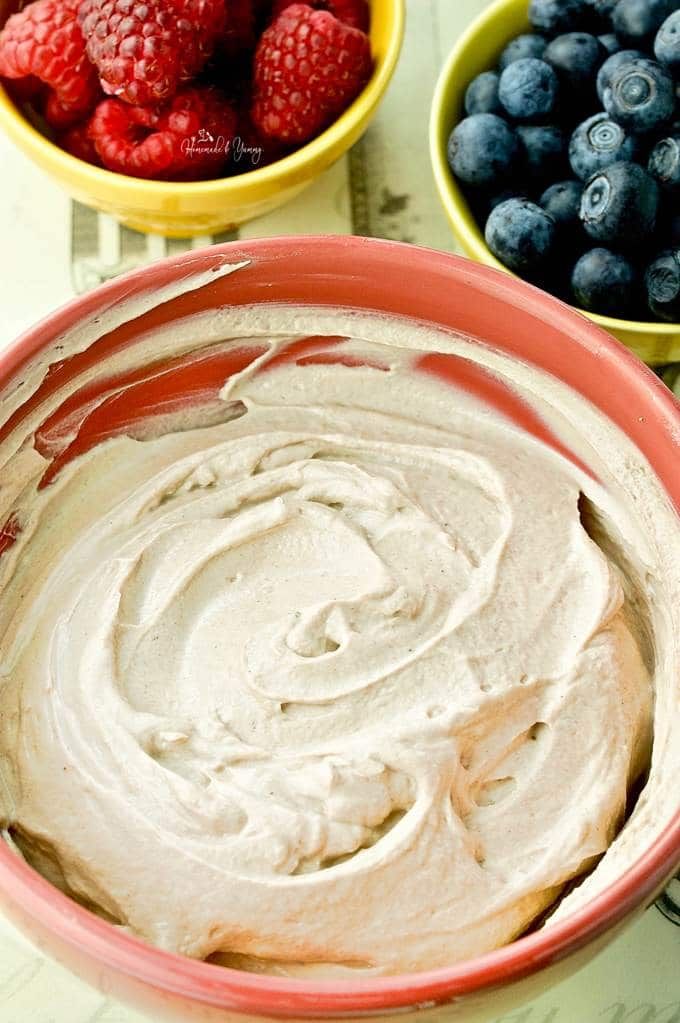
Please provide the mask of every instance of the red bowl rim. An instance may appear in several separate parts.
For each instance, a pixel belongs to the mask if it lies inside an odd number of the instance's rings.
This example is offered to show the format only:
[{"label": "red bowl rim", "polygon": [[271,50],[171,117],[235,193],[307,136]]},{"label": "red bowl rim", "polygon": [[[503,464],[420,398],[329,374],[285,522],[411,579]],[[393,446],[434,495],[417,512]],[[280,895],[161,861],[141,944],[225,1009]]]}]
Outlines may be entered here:
[{"label": "red bowl rim", "polygon": [[[439,325],[441,321],[422,312],[433,305],[433,289],[453,276],[478,296],[551,326],[571,341],[569,346],[532,345],[528,338],[508,337],[504,350],[544,368],[580,391],[621,426],[647,457],[680,515],[680,406],[666,387],[627,349],[573,309],[525,283],[493,269],[447,253],[391,241],[339,236],[293,236],[232,242],[180,255],[141,268],[76,298],[26,332],[0,354],[0,378],[4,381],[61,333],[115,303],[192,275],[245,260],[265,271],[266,280],[250,281],[247,303],[281,300],[286,289],[297,289],[296,303],[343,305],[365,311],[381,311]],[[661,834],[627,871],[585,906],[559,921],[494,952],[449,967],[375,979],[307,981],[252,974],[196,961],[155,948],[115,928],[67,898],[0,842],[0,893],[59,940],[98,963],[142,984],[193,1001],[253,1015],[321,1017],[387,1012],[455,1000],[518,981],[574,953],[650,903],[680,864],[680,808]],[[332,279],[344,302],[313,301],[317,289]],[[394,287],[408,266],[408,287]],[[270,287],[279,277],[281,289]]]}]

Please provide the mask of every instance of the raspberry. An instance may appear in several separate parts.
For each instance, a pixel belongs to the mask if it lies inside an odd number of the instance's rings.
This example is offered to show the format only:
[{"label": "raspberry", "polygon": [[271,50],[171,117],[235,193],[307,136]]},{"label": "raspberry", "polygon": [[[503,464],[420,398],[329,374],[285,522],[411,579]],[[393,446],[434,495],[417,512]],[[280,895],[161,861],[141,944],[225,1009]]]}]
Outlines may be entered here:
[{"label": "raspberry", "polygon": [[181,91],[165,106],[154,109],[127,104],[117,99],[106,99],[97,106],[89,125],[89,134],[104,165],[108,169],[133,176],[163,180],[200,180],[218,176],[226,164],[237,123],[237,115],[217,90],[207,87],[188,87]]},{"label": "raspberry", "polygon": [[247,111],[243,111],[239,119],[238,132],[234,139],[230,155],[230,167],[233,173],[243,173],[267,166],[289,154],[290,148],[275,140],[265,138],[258,132]]},{"label": "raspberry", "polygon": [[99,166],[103,166],[89,132],[89,120],[73,126],[66,132],[58,136],[57,141],[62,148],[78,159]]},{"label": "raspberry", "polygon": [[22,79],[32,76],[52,88],[50,109],[63,123],[80,118],[92,109],[99,93],[96,73],[86,56],[84,39],[76,18],[76,3],[72,0],[36,0],[8,19],[0,35],[0,75],[10,79]]},{"label": "raspberry", "polygon": [[372,63],[368,37],[362,32],[343,23],[326,11],[315,11],[309,5],[297,3],[287,7],[262,35],[255,54],[253,121],[260,132],[266,137],[286,142],[305,142],[316,135],[338,117],[362,89],[370,75]]},{"label": "raspberry", "polygon": [[62,102],[55,90],[48,89],[44,99],[42,110],[44,118],[50,126],[56,129],[66,129],[81,120],[84,112],[89,113],[103,96],[97,82],[97,87],[86,110],[82,110],[77,106],[70,106]]},{"label": "raspberry", "polygon": [[181,83],[194,77],[207,61],[225,27],[225,0],[95,0],[82,0],[78,9],[78,16],[87,44],[87,54],[98,70],[102,87],[106,93],[116,96],[133,105],[155,105],[172,97]]},{"label": "raspberry", "polygon": [[[304,0],[309,6],[316,10],[324,10],[328,11],[341,21],[355,28],[367,32],[369,27],[369,11],[367,0]],[[275,19],[296,0],[275,0],[272,13]]]}]

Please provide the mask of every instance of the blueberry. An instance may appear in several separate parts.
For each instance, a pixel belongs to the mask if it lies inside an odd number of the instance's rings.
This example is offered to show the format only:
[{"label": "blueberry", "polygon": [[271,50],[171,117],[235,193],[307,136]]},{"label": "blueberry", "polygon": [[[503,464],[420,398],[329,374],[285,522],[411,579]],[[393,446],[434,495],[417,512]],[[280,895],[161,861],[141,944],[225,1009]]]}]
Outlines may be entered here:
[{"label": "blueberry", "polygon": [[651,60],[643,59],[623,64],[615,70],[609,85],[604,89],[603,104],[610,117],[625,127],[638,132],[647,132],[655,129],[671,119],[675,108],[675,89],[672,77],[661,65]]},{"label": "blueberry", "polygon": [[512,63],[520,59],[530,58],[541,59],[547,45],[547,40],[543,35],[526,33],[514,38],[505,48],[502,52],[499,59],[499,68],[501,72]]},{"label": "blueberry", "polygon": [[529,8],[529,18],[533,27],[538,31],[551,35],[555,35],[584,27],[587,23],[592,14],[588,0],[531,0]]},{"label": "blueberry", "polygon": [[607,114],[602,112],[591,117],[578,126],[572,135],[569,145],[569,161],[574,174],[583,181],[589,179],[592,175],[616,162],[635,160],[640,147],[639,139],[628,133],[618,124],[610,119]]},{"label": "blueberry", "polygon": [[642,59],[646,59],[645,54],[637,50],[625,49],[614,54],[603,63],[597,75],[597,91],[599,99],[602,103],[605,89],[611,85],[611,80],[616,70],[622,65]]},{"label": "blueberry", "polygon": [[591,178],[584,189],[581,203],[580,216],[587,233],[595,240],[613,246],[633,247],[649,239],[655,230],[660,198],[658,185],[648,172],[638,165],[630,162],[619,162],[608,167]]},{"label": "blueberry", "polygon": [[550,116],[556,106],[558,94],[558,79],[552,67],[544,61],[533,58],[524,58],[510,64],[501,74],[499,88],[500,100],[509,116],[516,120],[525,122],[540,121]]},{"label": "blueberry", "polygon": [[583,186],[581,182],[574,180],[566,180],[552,185],[542,194],[539,203],[555,220],[559,228],[574,231],[581,228],[579,213]]},{"label": "blueberry", "polygon": [[623,256],[604,248],[593,248],[580,258],[573,269],[571,283],[575,301],[583,309],[604,315],[623,316],[630,312],[634,305],[637,288],[636,272],[630,261]]},{"label": "blueberry", "polygon": [[617,36],[613,33],[608,33],[598,36],[598,40],[603,48],[609,56],[616,54],[622,50],[622,45]]},{"label": "blueberry", "polygon": [[619,38],[627,45],[645,48],[651,48],[654,37],[666,18],[677,9],[677,0],[620,0],[612,12],[612,27]]},{"label": "blueberry", "polygon": [[680,322],[680,253],[676,250],[664,252],[648,267],[645,276],[645,284],[649,307],[654,314],[661,319],[671,322]]},{"label": "blueberry", "polygon": [[483,113],[502,114],[503,110],[498,95],[499,75],[492,71],[488,71],[480,74],[469,84],[465,96],[465,110],[468,115]]},{"label": "blueberry", "polygon": [[527,199],[518,198],[508,200],[495,208],[490,214],[486,224],[485,235],[486,243],[499,260],[510,269],[523,275],[531,275],[546,264],[552,254],[556,238],[556,224],[553,218],[540,207]]},{"label": "blueberry", "polygon": [[567,302],[571,300],[569,276],[565,272],[568,261],[576,258],[590,242],[585,234],[579,216],[583,183],[572,180],[567,180],[551,185],[540,197],[539,203],[543,209],[552,216],[557,225],[560,259],[557,268],[560,274],[563,296]]},{"label": "blueberry", "polygon": [[662,186],[670,190],[677,191],[680,187],[680,135],[673,135],[660,140],[651,151],[648,162],[648,171]]},{"label": "blueberry", "polygon": [[528,126],[519,126],[516,130],[524,151],[524,165],[531,181],[542,186],[562,174],[566,169],[567,140],[562,130],[555,126]]},{"label": "blueberry", "polygon": [[461,121],[451,133],[448,143],[448,162],[455,176],[461,181],[469,185],[490,188],[504,185],[517,168],[520,157],[520,143],[515,133],[503,118],[493,114],[476,114]]},{"label": "blueberry", "polygon": [[654,44],[654,52],[657,60],[669,70],[677,79],[680,75],[680,9],[671,14],[664,22],[657,33]]},{"label": "blueberry", "polygon": [[582,93],[588,90],[594,92],[594,80],[598,69],[606,58],[606,52],[595,36],[582,32],[573,32],[558,36],[547,46],[543,59],[555,69],[563,87]]}]

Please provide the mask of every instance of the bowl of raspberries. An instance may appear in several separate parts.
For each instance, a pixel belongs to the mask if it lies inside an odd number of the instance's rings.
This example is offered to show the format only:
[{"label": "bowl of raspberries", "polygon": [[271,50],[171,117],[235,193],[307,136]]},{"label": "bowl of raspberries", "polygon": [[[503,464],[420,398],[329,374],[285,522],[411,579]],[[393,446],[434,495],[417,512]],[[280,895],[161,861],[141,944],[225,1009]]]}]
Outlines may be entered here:
[{"label": "bowl of raspberries", "polygon": [[680,0],[496,0],[459,40],[441,75],[434,100],[430,127],[431,153],[438,189],[453,228],[468,256],[514,273],[585,312],[652,364],[680,360]]},{"label": "bowl of raspberries", "polygon": [[227,230],[288,201],[340,157],[362,133],[381,99],[396,64],[403,34],[403,0],[17,0],[0,3],[0,125],[16,143],[76,198],[138,229],[179,236]]}]

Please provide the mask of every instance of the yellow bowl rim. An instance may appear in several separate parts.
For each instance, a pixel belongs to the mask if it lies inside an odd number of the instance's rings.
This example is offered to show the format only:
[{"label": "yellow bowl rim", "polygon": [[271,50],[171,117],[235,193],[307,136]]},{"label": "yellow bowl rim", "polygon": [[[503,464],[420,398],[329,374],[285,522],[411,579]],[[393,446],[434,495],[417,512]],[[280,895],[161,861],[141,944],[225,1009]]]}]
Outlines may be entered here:
[{"label": "yellow bowl rim", "polygon": [[396,67],[405,31],[405,0],[390,0],[393,23],[384,54],[376,64],[372,75],[365,87],[348,108],[325,131],[296,151],[266,166],[234,176],[195,182],[166,182],[133,177],[97,167],[73,156],[48,139],[25,117],[14,103],[4,87],[0,83],[0,126],[19,147],[44,167],[54,167],[62,180],[76,178],[83,187],[108,191],[117,201],[124,201],[133,188],[138,198],[165,199],[190,194],[197,197],[217,196],[224,198],[245,188],[281,184],[282,179],[297,176],[302,168],[313,164],[335,149],[341,150],[345,137],[372,113],[387,87]]},{"label": "yellow bowl rim", "polygon": [[[444,64],[437,81],[431,107],[429,130],[430,157],[436,185],[441,200],[455,232],[466,252],[473,254],[476,260],[514,276],[493,254],[487,246],[467,204],[462,197],[456,195],[446,157],[445,146],[439,145],[445,129],[443,122],[445,101],[450,83],[465,52],[473,45],[476,38],[484,32],[492,32],[494,25],[499,24],[507,9],[516,7],[518,0],[494,0],[467,28],[457,41]],[[600,315],[572,306],[609,332],[630,333],[644,333],[673,336],[680,332],[680,325],[675,323],[634,321]]]}]

